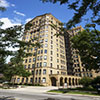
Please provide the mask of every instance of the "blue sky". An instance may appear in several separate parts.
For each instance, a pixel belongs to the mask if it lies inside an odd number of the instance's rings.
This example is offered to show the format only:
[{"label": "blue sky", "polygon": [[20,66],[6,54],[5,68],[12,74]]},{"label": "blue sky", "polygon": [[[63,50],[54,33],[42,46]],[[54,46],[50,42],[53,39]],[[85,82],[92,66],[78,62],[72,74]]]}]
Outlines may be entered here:
[{"label": "blue sky", "polygon": [[73,15],[73,11],[68,10],[66,5],[65,5],[60,6],[57,2],[57,4],[47,3],[43,3],[39,0],[0,0],[0,1],[4,1],[9,5],[7,6],[6,4],[7,10],[4,12],[0,12],[0,19],[3,18],[8,18],[11,22],[16,23],[20,23],[20,22],[24,24],[26,20],[33,18],[36,16],[46,13],[51,13],[58,19],[63,22],[67,22],[72,16]]},{"label": "blue sky", "polygon": [[[49,3],[43,3],[39,0],[1,0],[0,1],[2,1],[2,5],[6,7],[8,9],[4,12],[0,12],[0,19],[5,22],[7,28],[7,25],[10,26],[10,24],[13,25],[18,24],[20,23],[25,24],[26,21],[28,21],[33,18],[39,15],[46,13],[51,13],[58,19],[63,22],[68,22],[69,19],[71,19],[74,13],[73,11],[67,9],[67,5],[66,4],[62,5],[59,5],[59,3],[55,4]],[[83,21],[83,22],[78,25],[82,25],[84,28],[84,23],[87,23]],[[85,18],[90,17],[90,13],[87,14],[89,15],[84,17],[87,17]],[[4,27],[5,29],[5,26]]]}]

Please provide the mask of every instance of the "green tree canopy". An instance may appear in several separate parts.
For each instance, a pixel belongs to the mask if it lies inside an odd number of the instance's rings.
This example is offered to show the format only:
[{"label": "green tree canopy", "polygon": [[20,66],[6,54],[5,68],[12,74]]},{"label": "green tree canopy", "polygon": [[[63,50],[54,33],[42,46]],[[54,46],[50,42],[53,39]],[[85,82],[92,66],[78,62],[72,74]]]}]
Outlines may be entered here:
[{"label": "green tree canopy", "polygon": [[78,50],[78,52],[81,57],[81,59],[84,65],[87,69],[93,69],[97,70],[95,69],[99,70],[100,68],[100,31],[98,31],[86,29],[86,30],[81,31],[83,32],[79,32],[79,34],[74,36],[74,37],[71,38],[72,44],[73,47]]},{"label": "green tree canopy", "polygon": [[86,87],[85,88],[89,86],[90,84],[91,86],[92,79],[88,77],[82,77],[84,78],[80,79],[79,83],[82,85],[84,86],[82,87]]},{"label": "green tree canopy", "polygon": [[[25,51],[26,49],[30,49],[31,46],[34,47],[40,46],[40,44],[36,42],[35,44],[31,42],[33,41],[32,40],[25,42],[26,41],[22,41],[27,33],[27,32],[31,26],[30,22],[29,24],[28,22],[25,26],[23,25],[18,25],[4,29],[2,29],[3,22],[0,22],[0,74],[1,72],[4,76],[5,80],[6,80],[10,81],[12,77],[12,76],[17,75],[25,77],[29,77],[27,76],[32,75],[24,69],[23,60],[24,56],[25,57],[33,55],[30,53],[26,53]],[[6,62],[8,56],[13,56],[13,57],[8,65]],[[6,9],[7,8],[1,7],[0,6],[0,11],[5,11]],[[16,48],[18,49],[16,51],[12,51]]]},{"label": "green tree canopy", "polygon": [[96,85],[100,85],[100,76],[98,76],[94,78],[92,82],[92,84]]},{"label": "green tree canopy", "polygon": [[91,10],[92,14],[91,12],[92,15],[90,17],[91,24],[92,23],[100,25],[100,0],[71,0],[73,1],[69,0],[41,0],[44,2],[48,2],[55,3],[59,2],[61,4],[59,5],[66,4],[68,8],[69,9],[74,10],[74,15],[71,20],[69,20],[67,24],[66,23],[67,29],[68,29],[72,27],[73,26],[74,26],[82,21],[83,16],[87,14],[87,12]]}]

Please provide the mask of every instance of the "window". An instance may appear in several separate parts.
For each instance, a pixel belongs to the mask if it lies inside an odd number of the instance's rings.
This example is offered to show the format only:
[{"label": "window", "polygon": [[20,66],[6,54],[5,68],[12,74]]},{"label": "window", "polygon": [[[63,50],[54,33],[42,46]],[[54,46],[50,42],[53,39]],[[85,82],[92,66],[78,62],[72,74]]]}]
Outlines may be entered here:
[{"label": "window", "polygon": [[47,82],[46,81],[46,78],[44,76],[43,78],[43,83]]},{"label": "window", "polygon": [[33,82],[33,78],[30,78],[30,82],[32,83]]},{"label": "window", "polygon": [[39,63],[37,63],[37,67],[39,67]]},{"label": "window", "polygon": [[42,43],[41,48],[43,48],[43,44]]},{"label": "window", "polygon": [[53,36],[51,36],[51,39],[53,39]]},{"label": "window", "polygon": [[39,56],[38,55],[37,60],[39,60]]},{"label": "window", "polygon": [[27,63],[27,59],[25,59],[25,63]]},{"label": "window", "polygon": [[33,51],[33,48],[31,48],[31,51]]},{"label": "window", "polygon": [[52,74],[52,70],[50,70],[50,74]]},{"label": "window", "polygon": [[41,78],[39,76],[39,84],[41,82]]},{"label": "window", "polygon": [[54,64],[50,63],[50,67],[54,66],[52,65]]},{"label": "window", "polygon": [[57,63],[59,63],[59,59],[57,59]]},{"label": "window", "polygon": [[41,50],[41,55],[43,52],[43,50]]},{"label": "window", "polygon": [[47,50],[44,50],[44,53],[47,53]]},{"label": "window", "polygon": [[25,64],[24,68],[26,69],[27,66]]},{"label": "window", "polygon": [[40,54],[40,50],[39,49],[38,54]]},{"label": "window", "polygon": [[53,28],[50,29],[53,30]]},{"label": "window", "polygon": [[53,57],[50,57],[50,60],[53,61]]},{"label": "window", "polygon": [[28,82],[28,78],[26,78],[26,84]]},{"label": "window", "polygon": [[59,57],[59,54],[57,52],[57,57]]},{"label": "window", "polygon": [[45,54],[44,59],[45,60],[47,60],[47,56]]},{"label": "window", "polygon": [[46,74],[46,69],[44,69],[43,72],[43,74]]},{"label": "window", "polygon": [[22,78],[22,84],[24,82],[24,78]]},{"label": "window", "polygon": [[35,22],[38,23],[38,21]]},{"label": "window", "polygon": [[35,78],[35,82],[37,83],[37,78]]},{"label": "window", "polygon": [[48,32],[48,30],[44,31],[47,32]]},{"label": "window", "polygon": [[53,45],[51,45],[51,49],[53,49]]},{"label": "window", "polygon": [[36,56],[36,52],[34,52],[33,56]]},{"label": "window", "polygon": [[47,66],[47,63],[45,62],[42,64],[45,66]]},{"label": "window", "polygon": [[31,57],[29,60],[29,64],[31,61]]},{"label": "window", "polygon": [[35,58],[33,58],[33,62],[35,62]]},{"label": "window", "polygon": [[17,78],[17,83],[19,83],[20,82],[20,78]]},{"label": "window", "polygon": [[48,37],[48,34],[45,34],[45,37]]},{"label": "window", "polygon": [[45,28],[48,28],[48,26],[45,26]]},{"label": "window", "polygon": [[77,69],[75,69],[75,72],[77,72]]},{"label": "window", "polygon": [[59,69],[59,65],[57,65],[57,69]]},{"label": "window", "polygon": [[53,44],[53,41],[51,39],[51,44]]},{"label": "window", "polygon": [[41,68],[39,71],[39,76],[41,73]]},{"label": "window", "polygon": [[53,32],[50,33],[53,35]]},{"label": "window", "polygon": [[47,45],[49,44],[45,44],[45,47],[49,46]]},{"label": "window", "polygon": [[40,62],[40,67],[42,67],[42,62]]},{"label": "window", "polygon": [[92,73],[90,73],[90,77],[92,77]]},{"label": "window", "polygon": [[59,71],[57,71],[57,74],[59,74]]},{"label": "window", "polygon": [[34,72],[33,69],[31,73],[32,73],[33,76]]},{"label": "window", "polygon": [[36,76],[38,74],[38,70],[36,70]]},{"label": "window", "polygon": [[87,78],[89,76],[88,72],[87,74]]},{"label": "window", "polygon": [[80,72],[80,69],[78,69],[78,72]]},{"label": "window", "polygon": [[45,39],[45,42],[48,42],[48,39]]},{"label": "window", "polygon": [[32,64],[32,68],[36,67],[35,66],[35,64]]},{"label": "window", "polygon": [[38,48],[35,48],[35,52],[37,49]]},{"label": "window", "polygon": [[28,68],[30,68],[30,64],[29,63]]},{"label": "window", "polygon": [[53,51],[51,51],[51,55],[53,55]]},{"label": "window", "polygon": [[44,57],[40,56],[40,60],[42,60],[42,58]]}]

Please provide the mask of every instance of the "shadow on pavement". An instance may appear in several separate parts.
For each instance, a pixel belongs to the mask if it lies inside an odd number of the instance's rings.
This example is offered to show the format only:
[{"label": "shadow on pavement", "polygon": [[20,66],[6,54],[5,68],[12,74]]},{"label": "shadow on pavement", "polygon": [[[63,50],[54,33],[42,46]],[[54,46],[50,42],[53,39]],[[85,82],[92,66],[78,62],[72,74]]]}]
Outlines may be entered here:
[{"label": "shadow on pavement", "polygon": [[4,97],[0,97],[0,100],[17,100],[15,98],[11,96],[6,97],[2,96]]}]

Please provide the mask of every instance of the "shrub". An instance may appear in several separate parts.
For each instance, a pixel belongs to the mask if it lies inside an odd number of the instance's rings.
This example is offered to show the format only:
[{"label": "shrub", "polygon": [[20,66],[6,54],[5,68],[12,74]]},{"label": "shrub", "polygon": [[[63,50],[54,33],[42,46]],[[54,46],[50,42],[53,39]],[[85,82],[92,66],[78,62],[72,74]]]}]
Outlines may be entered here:
[{"label": "shrub", "polygon": [[82,85],[83,85],[84,88],[89,87],[90,84],[91,86],[92,80],[92,79],[88,77],[84,77],[78,82]]}]

